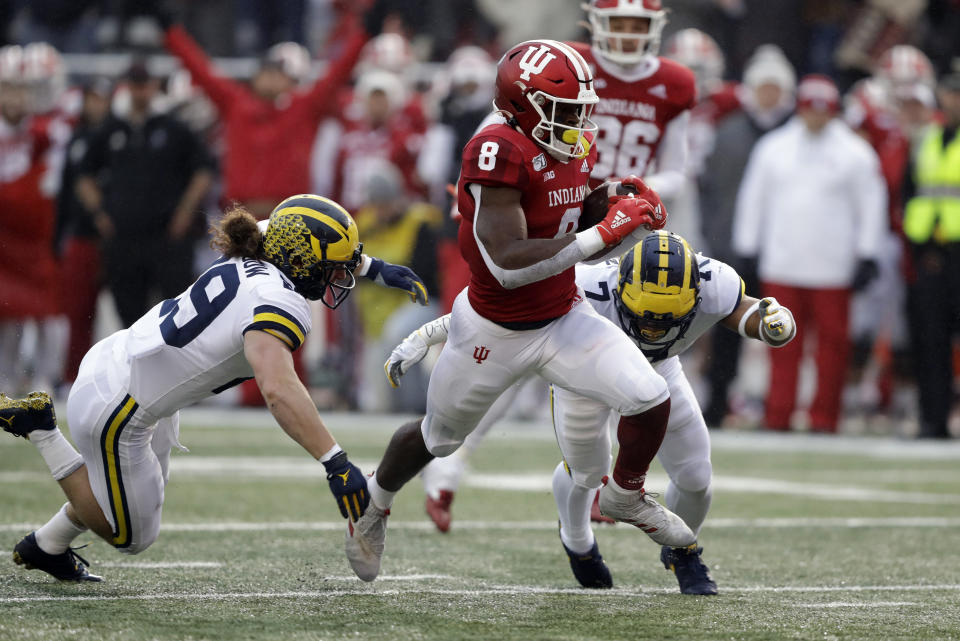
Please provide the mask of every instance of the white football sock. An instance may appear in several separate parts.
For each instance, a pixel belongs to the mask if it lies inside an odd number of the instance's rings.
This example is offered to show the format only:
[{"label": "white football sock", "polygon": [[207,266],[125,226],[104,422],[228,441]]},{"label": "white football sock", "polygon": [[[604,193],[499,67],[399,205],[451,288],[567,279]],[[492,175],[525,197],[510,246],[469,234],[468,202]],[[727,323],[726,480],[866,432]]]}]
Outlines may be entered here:
[{"label": "white football sock", "polygon": [[83,459],[73,446],[66,439],[57,427],[52,430],[35,430],[29,434],[29,439],[37,448],[48,467],[55,480],[60,481],[79,469],[84,463]]},{"label": "white football sock", "polygon": [[378,483],[376,477],[376,472],[368,480],[367,485],[371,500],[377,507],[383,510],[387,510],[391,507],[397,492],[388,491],[382,488]]},{"label": "white football sock", "polygon": [[701,491],[690,491],[679,488],[671,482],[668,486],[665,496],[666,507],[682,518],[697,537],[712,503],[712,485]]},{"label": "white football sock", "polygon": [[553,491],[561,523],[560,537],[564,545],[574,553],[585,553],[591,549],[595,541],[594,534],[590,526],[590,510],[596,490],[576,485],[562,462],[555,469],[553,477]]},{"label": "white football sock", "polygon": [[451,455],[444,457],[438,457],[432,460],[420,473],[426,494],[432,498],[437,499],[441,490],[447,490],[453,492],[457,490],[466,465],[465,457],[462,453],[465,449],[462,447]]},{"label": "white football sock", "polygon": [[49,554],[60,554],[66,552],[73,540],[88,529],[84,526],[77,526],[67,515],[66,511],[69,503],[66,503],[46,524],[36,530],[35,535],[38,546],[45,552]]}]

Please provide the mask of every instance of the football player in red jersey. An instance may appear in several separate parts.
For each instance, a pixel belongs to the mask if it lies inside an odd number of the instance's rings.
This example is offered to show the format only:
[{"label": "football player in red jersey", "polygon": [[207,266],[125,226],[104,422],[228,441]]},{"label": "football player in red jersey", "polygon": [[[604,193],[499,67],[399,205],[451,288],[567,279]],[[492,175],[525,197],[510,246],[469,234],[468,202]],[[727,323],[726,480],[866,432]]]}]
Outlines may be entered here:
[{"label": "football player in red jersey", "polygon": [[[598,183],[612,176],[638,175],[664,199],[671,199],[682,186],[686,162],[687,125],[696,100],[696,81],[692,71],[677,62],[658,56],[661,34],[667,20],[661,0],[591,0],[585,5],[593,44],[570,43],[583,56],[594,72],[597,93],[600,99],[592,117],[598,126],[596,145],[598,156],[591,178]],[[651,174],[651,163],[656,158],[656,171]]]},{"label": "football player in red jersey", "polygon": [[670,403],[665,380],[655,373],[638,348],[615,325],[584,304],[575,282],[573,265],[604,253],[642,226],[661,229],[666,219],[658,197],[637,179],[631,180],[638,194],[613,198],[605,218],[593,227],[577,232],[594,156],[590,151],[590,139],[597,128],[589,117],[598,99],[593,87],[593,77],[583,57],[569,45],[549,40],[532,40],[511,48],[498,63],[495,103],[505,122],[488,125],[470,140],[463,153],[459,186],[460,248],[470,267],[470,284],[454,302],[448,340],[430,378],[425,419],[405,424],[395,433],[376,472],[369,480],[371,503],[360,520],[348,527],[345,552],[356,575],[371,582],[379,573],[389,509],[397,491],[436,456],[449,456],[460,446],[500,394],[525,374],[534,373],[562,388],[572,389],[621,412],[618,434],[620,451],[609,482],[602,490],[608,516],[639,526],[655,541],[673,546],[691,545],[696,537],[681,519],[655,502],[643,489],[644,477],[665,433]]},{"label": "football player in red jersey", "polygon": [[[590,185],[594,187],[613,176],[637,175],[664,200],[677,199],[686,183],[688,125],[697,94],[695,76],[691,70],[679,63],[657,55],[662,31],[666,23],[666,13],[660,0],[590,0],[585,5],[592,37],[592,44],[566,42],[582,56],[594,77],[594,87],[599,100],[591,117],[598,127],[593,146],[597,153],[590,177]],[[444,459],[431,465],[424,477],[428,513],[442,531],[449,528],[450,504],[464,465],[463,457]],[[472,439],[471,445],[475,447],[484,433],[499,417],[490,415]],[[642,230],[629,242],[639,242],[646,232]],[[687,235],[695,236],[692,225],[684,225]],[[650,173],[654,158],[657,170]]]}]

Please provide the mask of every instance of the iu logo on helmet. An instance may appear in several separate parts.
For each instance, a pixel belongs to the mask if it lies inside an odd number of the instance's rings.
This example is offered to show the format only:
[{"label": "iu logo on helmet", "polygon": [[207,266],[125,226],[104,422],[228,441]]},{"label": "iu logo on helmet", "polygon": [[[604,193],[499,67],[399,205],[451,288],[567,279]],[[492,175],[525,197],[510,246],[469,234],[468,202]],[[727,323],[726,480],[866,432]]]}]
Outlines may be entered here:
[{"label": "iu logo on helmet", "polygon": [[475,346],[474,350],[473,355],[475,359],[478,364],[482,364],[483,361],[486,360],[490,352],[491,351],[484,346]]},{"label": "iu logo on helmet", "polygon": [[522,71],[520,78],[526,81],[530,80],[532,74],[538,75],[544,71],[546,67],[552,59],[556,58],[548,46],[541,44],[538,49],[531,45],[523,55],[518,65]]}]

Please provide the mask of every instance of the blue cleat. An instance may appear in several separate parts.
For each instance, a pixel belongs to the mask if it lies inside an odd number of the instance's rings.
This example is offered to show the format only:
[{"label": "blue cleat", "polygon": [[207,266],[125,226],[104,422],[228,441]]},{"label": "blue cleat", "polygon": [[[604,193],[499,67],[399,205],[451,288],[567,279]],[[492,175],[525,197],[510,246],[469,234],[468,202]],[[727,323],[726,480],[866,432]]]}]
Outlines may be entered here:
[{"label": "blue cleat", "polygon": [[14,547],[13,560],[17,565],[22,565],[26,569],[39,569],[49,574],[60,581],[71,581],[80,582],[85,581],[98,582],[102,581],[102,577],[91,574],[86,570],[90,564],[72,549],[60,554],[49,554],[43,551],[36,542],[35,531],[27,535]]},{"label": "blue cleat", "polygon": [[569,559],[571,568],[575,577],[582,587],[593,589],[608,589],[613,587],[612,577],[599,551],[596,540],[590,550],[581,554],[574,553],[561,542]]},{"label": "blue cleat", "polygon": [[692,595],[716,595],[718,591],[717,585],[712,578],[708,568],[701,559],[703,548],[694,544],[684,548],[672,548],[668,546],[662,546],[660,558],[666,569],[674,572],[679,583],[681,593]]},{"label": "blue cleat", "polygon": [[11,398],[0,393],[0,428],[16,436],[27,438],[30,433],[36,430],[52,430],[57,427],[55,414],[52,399],[46,392],[31,392],[27,397],[20,399]]}]

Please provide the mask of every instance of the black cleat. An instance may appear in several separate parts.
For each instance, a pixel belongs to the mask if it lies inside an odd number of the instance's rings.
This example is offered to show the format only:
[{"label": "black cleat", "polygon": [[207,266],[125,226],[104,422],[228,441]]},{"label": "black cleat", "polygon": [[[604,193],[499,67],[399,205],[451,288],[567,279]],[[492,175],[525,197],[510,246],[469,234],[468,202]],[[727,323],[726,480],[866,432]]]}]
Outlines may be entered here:
[{"label": "black cleat", "polygon": [[717,586],[712,578],[708,568],[702,561],[701,556],[703,548],[694,544],[685,548],[673,548],[666,546],[662,547],[660,558],[665,568],[674,572],[679,583],[681,593],[693,595],[715,595],[719,592]]},{"label": "black cleat", "polygon": [[27,397],[20,399],[14,399],[0,393],[0,428],[16,436],[26,437],[35,430],[52,430],[57,427],[54,407],[51,397],[45,392],[31,392]]},{"label": "black cleat", "polygon": [[571,568],[575,577],[583,588],[598,589],[608,589],[613,587],[612,575],[604,562],[595,540],[591,549],[585,553],[579,554],[573,552],[560,541],[569,559]]},{"label": "black cleat", "polygon": [[60,554],[48,554],[39,547],[36,541],[35,531],[27,535],[15,546],[13,554],[13,561],[27,569],[39,569],[49,574],[60,581],[73,581],[78,582],[85,581],[98,582],[102,581],[102,577],[91,574],[86,570],[90,564],[71,548]]}]

